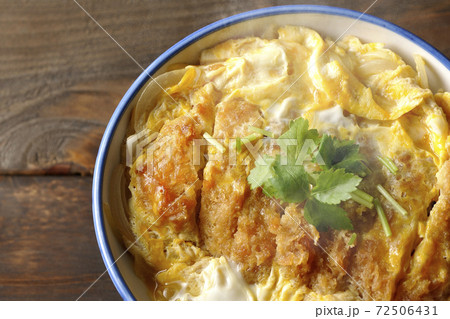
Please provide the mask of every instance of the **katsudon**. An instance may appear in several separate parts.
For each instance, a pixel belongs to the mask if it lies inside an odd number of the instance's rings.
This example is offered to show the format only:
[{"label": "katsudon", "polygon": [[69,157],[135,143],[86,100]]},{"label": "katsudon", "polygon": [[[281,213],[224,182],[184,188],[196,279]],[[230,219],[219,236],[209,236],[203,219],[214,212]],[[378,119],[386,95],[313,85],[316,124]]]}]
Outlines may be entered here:
[{"label": "katsudon", "polygon": [[410,66],[399,56],[380,43],[364,43],[354,36],[347,36],[335,42],[306,27],[283,26],[271,37],[250,37],[231,39],[202,51],[197,65],[176,65],[149,83],[142,91],[132,115],[124,148],[124,174],[128,187],[124,204],[127,214],[120,227],[124,242],[135,257],[136,272],[148,282],[151,296],[157,300],[448,300],[450,296],[450,186],[449,138],[450,94],[443,91],[433,92],[428,88],[425,60],[415,55],[416,67]]}]

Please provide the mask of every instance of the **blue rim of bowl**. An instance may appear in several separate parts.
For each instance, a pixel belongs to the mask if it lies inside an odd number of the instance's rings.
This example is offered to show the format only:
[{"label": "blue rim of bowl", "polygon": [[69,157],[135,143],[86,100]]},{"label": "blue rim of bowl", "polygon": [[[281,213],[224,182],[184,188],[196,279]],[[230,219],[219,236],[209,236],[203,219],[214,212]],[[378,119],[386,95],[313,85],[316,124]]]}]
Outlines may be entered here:
[{"label": "blue rim of bowl", "polygon": [[360,20],[383,27],[398,34],[416,44],[433,56],[450,71],[450,60],[428,43],[410,32],[394,24],[373,16],[349,9],[316,5],[290,5],[286,6],[269,7],[241,13],[215,22],[200,29],[189,35],[174,45],[158,57],[137,79],[128,90],[118,105],[109,122],[104,133],[99,149],[94,170],[92,195],[93,201],[93,212],[94,226],[97,240],[102,257],[109,274],[117,290],[123,299],[128,301],[137,300],[128,287],[117,266],[109,246],[104,226],[102,203],[103,174],[108,152],[112,137],[118,124],[129,104],[136,94],[152,75],[170,59],[186,47],[212,33],[228,26],[252,19],[275,15],[302,13],[314,13],[343,16]]}]

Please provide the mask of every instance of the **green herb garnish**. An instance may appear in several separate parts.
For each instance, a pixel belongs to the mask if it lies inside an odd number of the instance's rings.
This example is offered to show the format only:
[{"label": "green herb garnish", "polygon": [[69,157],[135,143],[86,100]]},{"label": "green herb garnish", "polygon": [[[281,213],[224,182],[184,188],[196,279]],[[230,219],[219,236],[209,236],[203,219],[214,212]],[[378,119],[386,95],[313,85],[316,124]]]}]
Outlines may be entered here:
[{"label": "green herb garnish", "polygon": [[382,207],[381,204],[378,199],[374,199],[374,202],[377,213],[381,223],[386,236],[389,237],[392,235],[391,229],[390,228],[389,223]]},{"label": "green herb garnish", "polygon": [[263,186],[263,190],[266,195],[280,199],[286,202],[295,203],[304,201],[310,194],[310,188],[308,179],[308,175],[303,166],[299,165],[295,166],[287,165],[282,165],[280,155],[276,156],[275,158],[265,155],[265,156],[255,161],[256,168],[252,169],[248,177],[248,181],[252,189]]},{"label": "green herb garnish", "polygon": [[360,204],[370,209],[374,208],[373,207],[373,202],[365,198],[360,196],[357,192],[358,191],[355,191],[350,194],[351,195],[351,199]]},{"label": "green herb garnish", "polygon": [[203,135],[203,136],[210,144],[214,146],[222,153],[224,153],[226,150],[227,149],[214,138],[209,134],[206,131]]},{"label": "green herb garnish", "polygon": [[254,141],[262,137],[260,136],[262,135],[255,133],[253,133],[245,137],[241,138],[242,143],[245,144],[245,143]]},{"label": "green herb garnish", "polygon": [[385,197],[387,201],[389,201],[392,206],[393,206],[395,210],[405,216],[407,216],[408,213],[407,212],[389,193],[382,185],[377,185],[377,190]]},{"label": "green herb garnish", "polygon": [[325,170],[320,173],[316,182],[316,186],[312,190],[312,196],[318,200],[325,203],[332,204],[338,204],[342,201],[347,200],[351,198],[351,193],[355,191],[357,186],[361,182],[361,178],[351,173],[346,173],[344,169],[340,169],[336,170]]},{"label": "green herb garnish", "polygon": [[347,171],[363,177],[367,175],[370,171],[365,164],[365,158],[359,151],[359,145],[355,144],[355,142],[351,140],[340,140],[335,137],[332,137],[328,135],[323,135],[319,147],[319,153],[323,162],[322,164],[327,168],[343,168]]},{"label": "green herb garnish", "polygon": [[353,246],[355,243],[357,236],[357,234],[355,233],[353,233],[348,243],[349,246]]},{"label": "green herb garnish", "polygon": [[371,203],[372,203],[374,198],[369,194],[368,194],[363,191],[359,189],[357,189],[352,193],[363,199]]},{"label": "green herb garnish", "polygon": [[235,144],[237,152],[240,153],[242,149],[242,141],[238,136],[235,141]]},{"label": "green herb garnish", "polygon": [[[256,160],[255,165],[247,178],[252,190],[261,186],[266,195],[277,198],[284,202],[295,203],[304,203],[304,216],[306,220],[320,231],[325,231],[330,228],[352,230],[353,226],[345,211],[338,205],[343,201],[350,199],[356,194],[363,199],[365,204],[370,206],[372,199],[365,192],[358,193],[357,187],[368,170],[364,163],[365,159],[363,155],[359,153],[359,146],[350,140],[339,140],[328,135],[319,136],[317,130],[309,129],[308,121],[302,118],[298,118],[290,123],[289,129],[276,140],[281,149],[281,153],[275,157],[266,155]],[[308,161],[315,164],[317,169],[308,172],[303,164]]]},{"label": "green herb garnish", "polygon": [[253,131],[262,135],[267,136],[273,138],[275,137],[274,133],[257,127],[251,126],[248,127],[248,128]]},{"label": "green herb garnish", "polygon": [[237,152],[240,153],[242,150],[242,145],[256,140],[262,137],[261,134],[255,133],[253,133],[245,137],[239,138],[241,137],[237,137],[234,143]]},{"label": "green herb garnish", "polygon": [[391,173],[395,175],[398,171],[398,167],[395,164],[389,157],[385,157],[377,156],[378,159]]},{"label": "green herb garnish", "polygon": [[330,228],[341,230],[353,230],[353,226],[351,221],[348,217],[346,211],[341,208],[340,206],[323,203],[314,198],[307,200],[304,209],[304,216],[307,221],[311,224],[315,226],[318,231],[326,231]]}]

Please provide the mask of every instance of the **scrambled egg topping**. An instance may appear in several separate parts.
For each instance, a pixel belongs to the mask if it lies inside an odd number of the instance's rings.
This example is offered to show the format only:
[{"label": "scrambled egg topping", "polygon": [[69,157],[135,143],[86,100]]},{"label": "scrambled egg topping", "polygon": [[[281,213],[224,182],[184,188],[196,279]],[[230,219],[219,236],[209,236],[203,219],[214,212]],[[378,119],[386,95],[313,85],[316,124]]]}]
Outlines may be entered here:
[{"label": "scrambled egg topping", "polygon": [[[450,193],[447,181],[450,175],[448,120],[450,116],[450,93],[441,92],[434,95],[429,88],[422,86],[417,72],[397,55],[379,43],[362,44],[356,37],[348,36],[334,44],[311,29],[295,26],[280,27],[276,39],[253,37],[229,40],[202,52],[199,65],[171,71],[172,82],[154,99],[140,97],[132,122],[134,132],[159,132],[158,136],[130,167],[130,224],[135,237],[125,236],[127,244],[139,239],[131,251],[147,265],[147,276],[157,284],[152,296],[159,300],[197,300],[220,299],[256,300],[335,300],[448,299],[450,295],[449,273],[450,241],[449,213]],[[360,184],[367,193],[377,195],[375,185],[380,184],[409,212],[407,216],[399,215],[390,204],[381,198],[393,235],[386,238],[375,211],[349,200],[342,205],[353,222],[357,239],[353,245],[347,245],[353,232],[332,230],[320,233],[304,219],[301,205],[277,203],[263,194],[261,189],[250,190],[247,179],[254,160],[247,148],[234,155],[228,142],[234,138],[250,135],[249,125],[266,129],[278,136],[287,129],[289,121],[301,116],[309,120],[310,127],[339,138],[355,140],[368,159],[372,173]],[[222,155],[212,146],[198,146],[201,154],[195,162],[195,144],[206,132],[227,147]],[[377,155],[392,158],[399,170],[394,176],[376,159]],[[275,151],[269,146],[260,145],[267,152]],[[218,154],[221,160],[211,160]]]}]

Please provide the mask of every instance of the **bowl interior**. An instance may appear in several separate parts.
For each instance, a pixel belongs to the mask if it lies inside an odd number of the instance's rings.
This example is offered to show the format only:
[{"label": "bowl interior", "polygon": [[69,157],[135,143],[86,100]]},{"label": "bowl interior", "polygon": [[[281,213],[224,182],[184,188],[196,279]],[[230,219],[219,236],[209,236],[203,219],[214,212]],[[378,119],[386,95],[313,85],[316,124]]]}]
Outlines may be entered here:
[{"label": "bowl interior", "polygon": [[[321,12],[313,12],[307,10],[291,13],[271,11],[269,9],[259,10],[262,14],[243,14],[240,19],[226,19],[198,31],[177,44],[155,61],[147,70],[150,74],[157,75],[166,71],[169,65],[176,63],[198,64],[198,58],[201,51],[230,38],[249,36],[269,36],[275,32],[277,26],[288,25],[300,25],[309,27],[317,31],[323,36],[336,40],[347,34],[355,35],[365,42],[381,42],[398,54],[409,64],[414,66],[413,54],[420,54],[426,61],[430,87],[435,91],[440,88],[450,91],[449,62],[425,43],[402,29],[381,20],[365,15],[361,20],[357,20],[359,13],[348,10],[322,7]],[[148,289],[140,278],[134,273],[133,258],[127,253],[123,254],[125,249],[120,239],[114,232],[110,223],[104,215],[104,210],[110,206],[110,182],[113,171],[120,159],[120,150],[126,131],[132,109],[136,103],[142,87],[148,78],[147,74],[143,74],[128,91],[112,118],[106,130],[99,153],[94,178],[93,200],[94,204],[94,218],[97,236],[101,252],[113,281],[122,297],[127,300],[133,299],[146,300],[150,298]],[[295,10],[301,11],[303,6],[296,6]],[[119,258],[115,265],[112,263]]]}]

